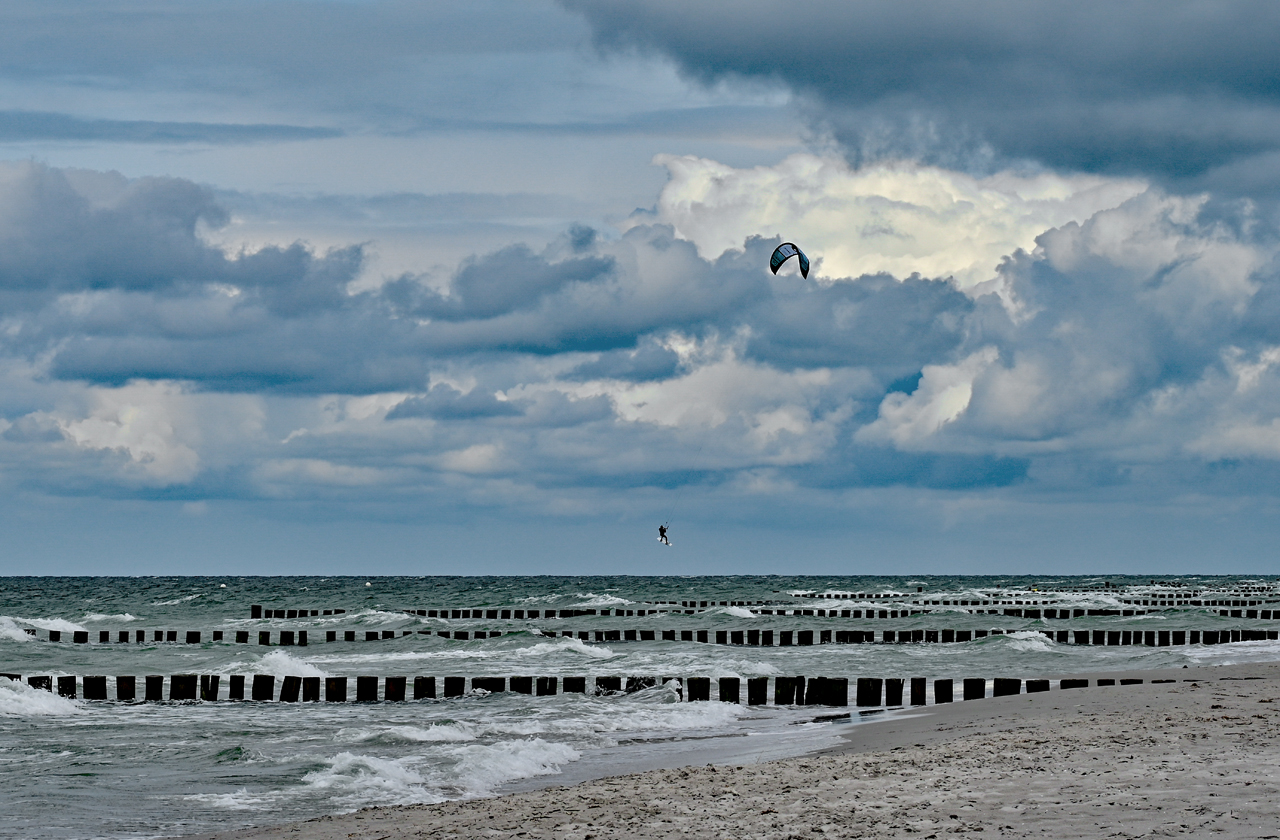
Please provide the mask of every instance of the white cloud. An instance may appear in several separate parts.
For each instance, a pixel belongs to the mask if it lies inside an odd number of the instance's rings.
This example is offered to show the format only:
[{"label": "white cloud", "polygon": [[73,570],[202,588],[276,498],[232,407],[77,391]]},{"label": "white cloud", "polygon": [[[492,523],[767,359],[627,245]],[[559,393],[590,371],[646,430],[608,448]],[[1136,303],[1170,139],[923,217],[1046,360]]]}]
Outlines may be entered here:
[{"label": "white cloud", "polygon": [[911,449],[954,421],[969,408],[975,379],[998,359],[998,351],[992,346],[976,352],[955,365],[930,365],[924,367],[921,379],[915,391],[910,395],[900,392],[889,393],[881,402],[878,419],[859,430],[856,436],[858,440],[868,442],[890,441],[900,448]]},{"label": "white cloud", "polygon": [[92,405],[87,417],[76,419],[59,419],[58,424],[67,438],[83,448],[118,451],[127,454],[131,462],[151,479],[163,484],[187,482],[194,478],[201,465],[196,449],[200,437],[195,415],[181,385],[165,382],[137,382],[117,389],[94,388],[87,393]]},{"label": "white cloud", "polygon": [[1089,218],[1101,210],[1114,207],[1148,188],[1144,181],[1085,175],[999,173],[985,178],[907,162],[883,164],[853,170],[840,158],[795,154],[775,165],[740,170],[709,159],[661,154],[654,161],[666,167],[671,175],[658,200],[658,220],[673,225],[679,237],[693,241],[704,258],[713,259],[753,235],[796,241],[814,261],[821,260],[820,275],[833,279],[882,272],[901,278],[917,273],[927,277],[953,277],[964,290],[995,277],[995,269],[1005,255],[1035,247],[1035,238],[1050,228]]},{"label": "white cloud", "polygon": [[443,453],[439,459],[440,466],[447,471],[475,474],[487,473],[496,471],[501,464],[501,448],[494,444],[487,443],[473,445],[461,450],[451,451]]}]

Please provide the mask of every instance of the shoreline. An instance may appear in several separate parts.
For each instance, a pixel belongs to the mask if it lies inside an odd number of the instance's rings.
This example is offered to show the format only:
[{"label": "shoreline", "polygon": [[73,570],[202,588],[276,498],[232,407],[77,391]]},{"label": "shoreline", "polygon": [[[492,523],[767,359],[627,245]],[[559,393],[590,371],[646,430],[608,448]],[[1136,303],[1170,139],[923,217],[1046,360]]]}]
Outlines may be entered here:
[{"label": "shoreline", "polygon": [[[1089,678],[1092,686],[924,707],[851,726],[841,742],[797,757],[752,764],[692,765],[696,758],[680,767],[590,779],[565,787],[558,776],[535,788],[484,799],[368,809],[296,823],[191,836],[185,840],[276,840],[299,836],[323,840],[397,840],[401,838],[511,836],[565,840],[603,840],[608,837],[731,836],[747,840],[829,833],[844,837],[892,837],[980,831],[1007,837],[1134,837],[1166,833],[1248,838],[1279,837],[1274,803],[1280,800],[1280,662],[1149,671],[1071,674]],[[1142,685],[1097,687],[1096,677],[1140,677]]]}]

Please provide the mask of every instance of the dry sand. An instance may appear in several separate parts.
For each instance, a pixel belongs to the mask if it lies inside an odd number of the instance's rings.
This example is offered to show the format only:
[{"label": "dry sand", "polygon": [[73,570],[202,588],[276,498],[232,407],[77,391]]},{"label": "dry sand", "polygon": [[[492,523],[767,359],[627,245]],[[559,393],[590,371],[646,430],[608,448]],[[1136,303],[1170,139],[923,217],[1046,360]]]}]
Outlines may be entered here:
[{"label": "dry sand", "polygon": [[[972,701],[928,708],[924,713],[850,728],[846,744],[815,755],[747,766],[711,766],[655,771],[466,802],[373,809],[271,828],[212,835],[227,840],[306,838],[317,840],[378,840],[507,837],[582,840],[688,837],[742,838],[900,837],[931,838],[969,833],[999,837],[1116,838],[1179,835],[1232,838],[1280,838],[1280,663],[1134,674],[1147,680],[1143,685],[1088,688]],[[1176,683],[1152,684],[1151,678],[1176,679]]]}]

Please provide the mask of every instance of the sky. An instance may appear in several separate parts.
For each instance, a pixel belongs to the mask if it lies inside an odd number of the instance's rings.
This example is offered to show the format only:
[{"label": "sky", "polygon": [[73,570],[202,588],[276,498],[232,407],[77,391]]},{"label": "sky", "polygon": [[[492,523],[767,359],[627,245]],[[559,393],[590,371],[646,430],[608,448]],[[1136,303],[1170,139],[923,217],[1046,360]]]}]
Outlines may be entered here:
[{"label": "sky", "polygon": [[[476,0],[467,4],[370,0],[52,0],[0,8],[0,574],[1280,574],[1280,53],[1280,6],[1270,2],[944,0],[740,0]],[[804,279],[791,261],[774,277],[768,256],[781,241],[797,242],[814,264]],[[674,547],[655,541],[667,521]]]}]

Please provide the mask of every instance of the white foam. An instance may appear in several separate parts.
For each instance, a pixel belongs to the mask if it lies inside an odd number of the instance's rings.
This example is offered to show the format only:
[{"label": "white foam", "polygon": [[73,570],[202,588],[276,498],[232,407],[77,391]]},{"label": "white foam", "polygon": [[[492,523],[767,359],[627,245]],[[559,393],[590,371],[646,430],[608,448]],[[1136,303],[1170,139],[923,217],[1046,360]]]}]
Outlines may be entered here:
[{"label": "white foam", "polygon": [[260,810],[267,806],[273,804],[273,799],[250,795],[245,787],[233,793],[209,794],[193,794],[180,797],[184,801],[200,803],[208,806],[230,810]]},{"label": "white foam", "polygon": [[185,603],[201,597],[201,594],[198,593],[167,601],[153,602],[153,606],[170,606]]},{"label": "white foam", "polygon": [[666,703],[655,705],[645,705],[634,703],[601,703],[605,707],[593,710],[585,715],[586,727],[596,732],[611,733],[630,731],[644,734],[720,728],[733,723],[746,713],[744,707],[737,704],[716,702]]},{"label": "white foam", "polygon": [[579,593],[577,597],[585,600],[583,600],[571,605],[576,608],[609,607],[616,605],[621,605],[634,604],[635,602],[619,597],[608,595],[601,595],[593,593]]},{"label": "white foam", "polygon": [[718,608],[717,612],[740,618],[753,619],[757,617],[754,613],[747,609],[740,607],[731,606]]},{"label": "white foam", "polygon": [[433,724],[428,726],[399,725],[372,729],[345,730],[339,733],[339,739],[346,738],[354,742],[364,742],[373,741],[385,743],[449,743],[472,742],[477,740],[476,725],[459,722]]},{"label": "white foam", "polygon": [[535,739],[508,741],[492,745],[477,745],[461,748],[462,756],[456,768],[457,782],[467,796],[490,796],[498,787],[513,780],[559,773],[562,765],[580,759],[581,753],[570,745]]},{"label": "white foam", "polygon": [[109,614],[89,613],[84,616],[83,621],[90,622],[116,622],[125,623],[140,620],[133,615],[128,613],[116,614]]},{"label": "white foam", "polygon": [[353,614],[347,614],[337,617],[342,620],[350,620],[351,618],[372,620],[367,623],[401,623],[416,617],[400,612],[372,609],[367,609]]},{"label": "white foam", "polygon": [[6,616],[0,616],[0,639],[6,639],[23,642],[29,641],[33,638],[29,635],[10,618]]},{"label": "white foam", "polygon": [[512,651],[506,652],[510,655],[521,657],[538,657],[555,654],[570,653],[584,656],[590,659],[606,660],[615,657],[615,653],[605,645],[590,645],[577,638],[563,636],[557,637],[554,641],[542,642]]},{"label": "white foam", "polygon": [[1056,648],[1056,643],[1037,631],[1017,631],[1003,636],[1015,651],[1047,652]]},{"label": "white foam", "polygon": [[12,617],[13,621],[47,630],[56,630],[64,632],[84,631],[88,629],[83,626],[60,618],[51,619],[37,618]]},{"label": "white foam", "polygon": [[271,674],[277,676],[325,677],[330,675],[306,660],[299,659],[282,650],[275,650],[266,654],[256,663],[251,666],[253,673]]},{"label": "white foam", "polygon": [[360,755],[345,751],[326,761],[327,767],[306,774],[301,781],[314,790],[324,791],[329,798],[349,807],[357,807],[373,804],[407,804],[440,802],[446,798],[426,788],[426,779],[410,766],[411,758],[392,760],[366,755]]},{"label": "white foam", "polygon": [[0,715],[14,717],[47,716],[63,716],[83,713],[83,709],[78,702],[41,689],[34,689],[20,682],[0,678]]}]

